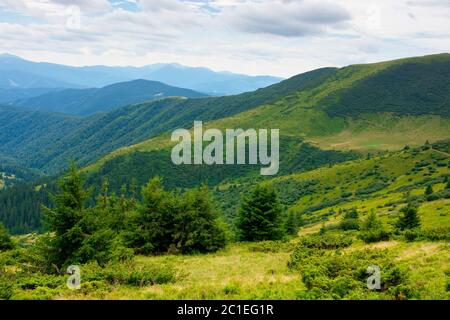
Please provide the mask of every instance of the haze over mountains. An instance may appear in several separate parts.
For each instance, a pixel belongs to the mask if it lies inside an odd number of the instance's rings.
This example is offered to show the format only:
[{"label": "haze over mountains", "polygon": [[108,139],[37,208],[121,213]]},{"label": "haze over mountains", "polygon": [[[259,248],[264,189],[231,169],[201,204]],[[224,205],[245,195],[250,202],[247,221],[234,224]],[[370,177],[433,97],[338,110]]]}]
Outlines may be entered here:
[{"label": "haze over mountains", "polygon": [[50,111],[83,116],[110,111],[118,107],[134,104],[146,101],[155,100],[170,97],[186,97],[190,98],[205,97],[206,95],[192,90],[169,86],[161,82],[144,80],[133,80],[133,81],[118,83],[107,86],[100,89],[95,88],[85,89],[66,89],[59,91],[50,92],[37,96],[12,102],[11,105],[27,108],[33,110]]},{"label": "haze over mountains", "polygon": [[[168,85],[189,89],[211,95],[222,95],[235,94],[255,90],[279,82],[281,78],[269,76],[251,76],[235,74],[227,72],[217,72],[204,68],[187,67],[177,64],[154,64],[142,67],[120,67],[98,66],[76,67],[47,63],[39,63],[25,60],[19,57],[3,53],[0,57],[0,89],[37,88],[100,88],[111,84],[139,79],[163,82]],[[4,100],[0,95],[0,101]]]}]

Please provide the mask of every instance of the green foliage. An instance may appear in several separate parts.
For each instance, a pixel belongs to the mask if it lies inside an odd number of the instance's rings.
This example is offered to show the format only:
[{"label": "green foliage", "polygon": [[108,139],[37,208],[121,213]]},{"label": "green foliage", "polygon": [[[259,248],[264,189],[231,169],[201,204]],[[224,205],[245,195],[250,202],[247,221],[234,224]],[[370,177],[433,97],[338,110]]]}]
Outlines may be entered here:
[{"label": "green foliage", "polygon": [[113,259],[123,260],[130,259],[133,253],[131,250],[125,248],[117,232],[121,230],[116,220],[125,218],[125,203],[117,202],[114,197],[108,197],[106,193],[98,198],[98,206],[91,208],[86,208],[85,203],[90,193],[83,188],[83,178],[73,162],[67,175],[60,180],[60,192],[51,197],[54,202],[54,208],[43,207],[45,214],[45,219],[48,229],[53,234],[46,238],[44,243],[37,243],[36,248],[38,257],[43,255],[46,259],[41,262],[44,270],[50,270],[49,264],[55,266],[58,272],[59,268],[72,264],[85,263],[93,260],[102,265]]},{"label": "green foliage", "polygon": [[14,158],[20,158],[24,166],[40,169],[44,172],[55,174],[65,169],[67,158],[75,158],[78,164],[84,165],[120,147],[131,145],[180,127],[191,127],[194,120],[209,121],[226,117],[269,103],[275,102],[281,98],[295,93],[300,90],[315,87],[330,75],[334,73],[336,69],[332,68],[324,68],[302,74],[274,85],[251,92],[231,96],[184,99],[178,98],[168,98],[119,108],[107,113],[82,118],[55,113],[29,111],[22,108],[6,107],[0,107],[0,142],[0,154],[6,154]]},{"label": "green foliage", "polygon": [[282,209],[278,199],[278,195],[274,189],[266,184],[259,184],[254,187],[250,195],[242,199],[241,207],[239,213],[237,224],[240,240],[247,241],[277,240],[283,238],[282,227]]},{"label": "green foliage", "polygon": [[249,246],[249,250],[253,252],[261,252],[268,253],[273,252],[271,253],[282,252],[292,252],[292,250],[296,247],[296,243],[292,242],[284,241],[260,241],[262,242],[253,243]]},{"label": "green foliage", "polygon": [[9,250],[14,248],[14,244],[7,230],[1,222],[0,225],[0,251]]},{"label": "green foliage", "polygon": [[90,282],[95,281],[103,281],[108,284],[133,286],[142,287],[157,284],[161,284],[173,282],[176,277],[175,270],[167,265],[156,265],[156,264],[148,266],[143,270],[137,267],[135,263],[131,262],[126,263],[110,263],[103,267],[100,267],[96,264],[90,264],[82,268],[83,272],[83,279]]},{"label": "green foliage", "polygon": [[340,234],[326,233],[320,234],[314,234],[307,236],[305,236],[300,239],[299,246],[310,249],[340,249],[348,247],[353,243],[353,239],[349,235],[345,234]]},{"label": "green foliage", "polygon": [[60,180],[59,185],[61,192],[51,197],[54,203],[54,208],[43,207],[46,224],[50,232],[54,232],[55,236],[50,241],[52,263],[60,267],[68,263],[69,264],[80,262],[75,260],[75,252],[81,248],[84,238],[85,231],[83,228],[83,219],[86,215],[85,201],[88,197],[88,192],[83,189],[83,180],[74,163],[72,163],[69,170],[68,174]]},{"label": "green foliage", "polygon": [[427,186],[425,191],[425,195],[430,195],[434,193],[433,187],[431,184]]},{"label": "green foliage", "polygon": [[450,241],[450,227],[445,226],[443,227],[434,228],[426,229],[410,229],[404,230],[402,234],[407,241]]},{"label": "green foliage", "polygon": [[381,220],[376,215],[375,211],[371,211],[367,217],[362,224],[362,229],[359,235],[360,239],[367,243],[371,243],[383,241],[387,241],[390,239],[391,233],[387,231]]},{"label": "green foliage", "polygon": [[212,197],[207,186],[205,185],[199,188],[187,191],[181,199],[180,208],[175,218],[175,228],[173,236],[173,246],[169,249],[182,253],[205,252],[214,252],[224,247],[226,240],[225,226],[219,222],[219,215],[212,200]]},{"label": "green foliage", "polygon": [[305,224],[302,217],[299,213],[291,211],[288,211],[285,216],[284,219],[284,230],[285,234],[290,235],[297,235],[300,227]]},{"label": "green foliage", "polygon": [[443,107],[450,91],[449,83],[446,79],[450,71],[450,62],[447,55],[436,56],[436,61],[414,61],[397,64],[355,83],[352,87],[325,98],[321,104],[326,106],[326,112],[331,116],[340,116],[349,115],[355,117],[364,113],[390,112],[401,115],[439,114],[446,117],[450,117],[450,108]]},{"label": "green foliage", "polygon": [[404,299],[413,297],[414,292],[407,284],[408,276],[406,271],[393,263],[387,251],[381,250],[360,250],[343,253],[337,249],[341,246],[330,246],[321,244],[330,242],[330,239],[319,239],[330,235],[316,235],[308,236],[301,240],[292,254],[288,263],[288,267],[299,272],[307,289],[304,298],[311,299],[363,299],[373,294],[366,286],[368,275],[367,268],[372,265],[378,265],[382,271],[381,282],[381,292],[375,293],[385,298]]},{"label": "green foliage", "polygon": [[421,224],[419,215],[418,214],[417,208],[409,204],[409,205],[401,209],[400,211],[402,214],[397,222],[396,226],[401,230],[418,228]]},{"label": "green foliage", "polygon": [[172,252],[171,253],[211,252],[216,251],[224,246],[226,241],[226,235],[223,225],[219,221],[219,216],[214,207],[208,188],[204,186],[187,192],[181,195],[164,191],[160,178],[153,178],[142,190],[143,201],[138,207],[137,211],[131,219],[131,227],[126,236],[130,245],[143,254]]}]

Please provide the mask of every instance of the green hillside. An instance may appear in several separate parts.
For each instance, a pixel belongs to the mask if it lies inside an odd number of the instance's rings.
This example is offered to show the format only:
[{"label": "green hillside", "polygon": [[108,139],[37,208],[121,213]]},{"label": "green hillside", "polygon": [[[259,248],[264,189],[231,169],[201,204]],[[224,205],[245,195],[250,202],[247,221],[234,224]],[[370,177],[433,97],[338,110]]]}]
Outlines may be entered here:
[{"label": "green hillside", "polygon": [[180,98],[171,98],[120,108],[105,114],[99,114],[84,118],[45,112],[29,111],[11,107],[0,107],[0,142],[0,153],[6,154],[16,159],[21,165],[41,170],[46,173],[56,174],[66,167],[68,159],[73,158],[82,166],[118,148],[136,143],[178,127],[190,126],[195,119],[211,120],[232,115],[268,103],[275,101],[286,95],[315,85],[335,71],[331,68],[325,68],[303,74],[257,91],[233,96],[190,99]]},{"label": "green hillside", "polygon": [[[81,290],[69,290],[65,285],[65,277],[55,274],[50,275],[26,269],[19,258],[40,236],[32,235],[15,237],[22,249],[0,253],[0,263],[4,264],[6,272],[0,277],[0,287],[3,280],[15,278],[3,292],[13,299],[253,299],[448,299],[449,237],[448,227],[450,223],[450,190],[447,185],[450,178],[450,154],[445,153],[450,145],[449,140],[430,146],[404,150],[346,162],[309,171],[270,179],[269,183],[279,190],[282,202],[289,212],[296,214],[301,224],[296,235],[282,241],[267,241],[251,243],[232,243],[215,253],[190,255],[136,256],[133,260],[100,267],[95,262],[82,265],[83,279]],[[240,202],[239,197],[248,192],[251,181],[220,185],[213,193],[230,221]],[[361,229],[372,211],[381,222],[388,237],[381,240],[364,240],[364,230],[343,229],[346,214],[355,209]],[[399,232],[395,226],[407,201],[417,201],[421,228],[414,232]],[[383,289],[374,291],[366,288],[366,267],[374,263],[381,268]],[[433,193],[425,195],[426,186],[432,186]]]},{"label": "green hillside", "polygon": [[[441,87],[439,97],[435,97],[436,104],[428,104],[409,91],[410,86],[423,95],[428,94],[429,86],[424,86],[421,91],[418,83],[429,83],[430,74],[435,74],[444,87],[449,82],[442,80],[450,74],[441,67],[450,63],[450,54],[445,54],[418,58],[405,59],[375,64],[352,66],[336,70],[320,82],[311,87],[306,87],[270,103],[207,123],[206,127],[222,129],[231,128],[278,128],[282,136],[295,137],[324,149],[372,151],[387,150],[399,150],[406,145],[419,146],[428,141],[436,141],[450,137],[450,118],[446,115],[450,107],[448,94],[450,90]],[[368,90],[366,81],[376,81],[381,82],[398,71],[400,77],[396,79],[396,93],[406,104],[397,105],[393,102],[387,102],[378,109],[364,102],[358,103],[359,99],[366,97],[366,91],[353,89],[363,87]],[[168,149],[171,145],[168,135],[164,135],[159,137],[117,150],[94,163],[90,168],[97,168],[112,158],[136,151],[143,152],[154,150]],[[351,106],[349,105],[347,114],[331,114],[335,107],[332,102],[341,99],[348,99],[348,90],[352,90],[355,103],[359,105],[358,112],[350,111]],[[375,95],[389,99],[388,95],[374,88]],[[423,110],[411,112],[410,106],[424,105]],[[405,70],[408,75],[414,71],[414,78],[404,75]],[[404,86],[404,91],[398,90],[399,86]],[[411,85],[412,78],[416,82],[415,86]],[[194,120],[210,120],[200,117]],[[383,88],[390,87],[387,83]],[[424,67],[428,72],[423,72]]]},{"label": "green hillside", "polygon": [[83,116],[90,115],[101,112],[107,112],[123,106],[169,97],[187,97],[191,98],[200,97],[204,97],[207,95],[191,90],[169,86],[161,82],[144,80],[135,80],[133,81],[118,83],[104,87],[100,89],[95,88],[87,89],[69,89],[53,92],[43,94],[36,97],[15,101],[13,105],[34,110],[49,111]]}]

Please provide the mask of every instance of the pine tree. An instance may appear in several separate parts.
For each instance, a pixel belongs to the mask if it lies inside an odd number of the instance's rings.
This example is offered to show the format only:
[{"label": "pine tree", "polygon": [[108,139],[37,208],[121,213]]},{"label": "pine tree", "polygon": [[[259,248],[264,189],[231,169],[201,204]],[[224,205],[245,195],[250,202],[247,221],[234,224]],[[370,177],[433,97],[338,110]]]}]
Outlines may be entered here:
[{"label": "pine tree", "polygon": [[282,211],[276,191],[272,188],[264,184],[264,185],[256,185],[249,196],[244,198],[240,208],[237,226],[240,233],[239,235],[241,240],[246,241],[276,240],[282,238],[282,224],[281,215]]},{"label": "pine tree", "polygon": [[426,188],[425,193],[425,195],[430,195],[434,193],[434,191],[432,185],[428,185]]},{"label": "pine tree", "polygon": [[402,209],[401,210],[402,215],[399,219],[397,223],[397,227],[401,230],[412,229],[420,227],[421,224],[419,215],[418,214],[417,208],[410,204]]},{"label": "pine tree", "polygon": [[50,208],[43,206],[44,216],[44,220],[49,231],[54,233],[55,236],[49,245],[53,250],[50,254],[52,255],[51,260],[56,266],[60,267],[66,264],[72,264],[79,261],[69,261],[75,259],[75,253],[82,245],[85,234],[82,229],[81,222],[86,213],[85,203],[90,193],[83,188],[84,182],[74,162],[71,162],[68,174],[59,181],[60,193],[50,196],[54,204],[54,208]]},{"label": "pine tree", "polygon": [[142,201],[138,206],[136,215],[132,218],[131,229],[128,233],[127,238],[129,243],[132,247],[136,248],[138,252],[146,254],[153,253],[161,253],[166,252],[171,247],[174,230],[174,213],[176,209],[176,203],[174,195],[165,191],[162,186],[162,180],[158,177],[154,177],[147,185],[142,188]]},{"label": "pine tree", "polygon": [[376,230],[380,228],[382,228],[382,224],[380,220],[378,218],[375,212],[375,211],[372,210],[364,221],[362,225],[362,229],[366,231],[371,230]]},{"label": "pine tree", "polygon": [[14,245],[12,240],[7,230],[1,222],[0,224],[0,251],[3,251],[13,249]]},{"label": "pine tree", "polygon": [[212,252],[216,251],[224,246],[226,241],[225,231],[223,225],[219,221],[219,215],[215,207],[210,193],[208,187],[205,185],[199,188],[191,190],[185,193],[179,202],[180,208],[177,212],[175,218],[175,231],[173,237],[174,244],[172,248],[177,252],[185,253],[202,252]]}]

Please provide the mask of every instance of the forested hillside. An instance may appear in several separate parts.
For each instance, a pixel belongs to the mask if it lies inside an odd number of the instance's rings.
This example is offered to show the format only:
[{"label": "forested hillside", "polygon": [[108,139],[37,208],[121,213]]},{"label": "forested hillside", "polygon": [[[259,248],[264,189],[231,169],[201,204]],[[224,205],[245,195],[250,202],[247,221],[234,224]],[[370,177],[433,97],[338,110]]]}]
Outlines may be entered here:
[{"label": "forested hillside", "polygon": [[95,88],[87,89],[67,89],[59,91],[47,93],[34,97],[12,102],[11,104],[15,106],[24,107],[33,110],[50,111],[83,116],[90,115],[101,112],[107,112],[120,107],[168,97],[187,97],[191,98],[198,97],[205,97],[206,95],[192,90],[174,87],[166,85],[160,82],[144,80],[135,80],[128,82],[118,83],[104,87],[100,89]]},{"label": "forested hillside", "polygon": [[10,107],[0,107],[0,142],[0,152],[15,158],[22,165],[41,170],[46,173],[58,173],[62,169],[66,167],[68,159],[74,158],[81,166],[120,147],[133,144],[178,127],[190,127],[193,121],[200,119],[206,121],[236,114],[279,99],[294,92],[315,86],[334,71],[334,69],[321,69],[294,77],[278,84],[253,92],[241,94],[236,96],[200,98],[195,99],[171,98],[120,108],[105,114],[98,114],[82,119],[76,117],[44,112],[32,112]]}]

